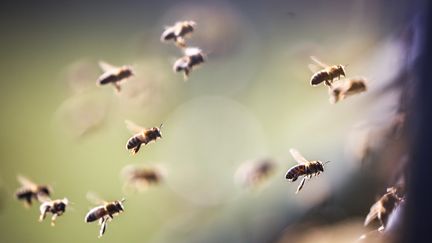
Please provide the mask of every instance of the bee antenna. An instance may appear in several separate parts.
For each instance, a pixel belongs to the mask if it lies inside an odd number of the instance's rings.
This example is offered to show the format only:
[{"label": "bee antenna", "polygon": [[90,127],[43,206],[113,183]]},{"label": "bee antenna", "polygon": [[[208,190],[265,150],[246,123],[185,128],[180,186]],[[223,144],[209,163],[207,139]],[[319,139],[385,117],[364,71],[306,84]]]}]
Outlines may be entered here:
[{"label": "bee antenna", "polygon": [[161,123],[159,127],[159,129],[161,129],[163,125],[163,123]]},{"label": "bee antenna", "polygon": [[325,162],[323,163],[325,164],[330,163],[332,161],[327,161]]},{"label": "bee antenna", "polygon": [[123,198],[119,201],[122,203],[126,201],[126,200],[127,199]]}]

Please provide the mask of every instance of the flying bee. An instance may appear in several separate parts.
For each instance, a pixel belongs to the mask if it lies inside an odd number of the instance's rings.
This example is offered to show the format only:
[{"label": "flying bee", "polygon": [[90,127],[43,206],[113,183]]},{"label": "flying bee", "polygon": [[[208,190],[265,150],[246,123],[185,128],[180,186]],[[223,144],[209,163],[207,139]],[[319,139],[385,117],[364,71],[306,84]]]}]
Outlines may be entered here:
[{"label": "flying bee", "polygon": [[45,218],[47,213],[52,213],[53,215],[51,219],[51,225],[53,226],[55,225],[55,221],[57,217],[62,215],[66,210],[66,208],[69,202],[67,198],[62,199],[52,200],[51,200],[43,202],[40,206],[40,216],[39,221],[42,222]]},{"label": "flying bee", "polygon": [[345,77],[345,66],[341,65],[333,65],[331,66],[323,62],[322,62],[317,58],[313,56],[309,57],[322,69],[318,71],[311,67],[316,65],[310,63],[309,67],[314,74],[312,76],[310,81],[311,85],[315,86],[325,81],[325,85],[330,86],[331,86],[332,82],[337,78],[340,79],[340,75],[341,76]]},{"label": "flying bee", "polygon": [[333,104],[338,102],[339,101],[344,99],[349,96],[361,93],[367,91],[367,84],[366,79],[362,78],[354,78],[346,80],[339,85],[334,87],[329,87],[330,101]]},{"label": "flying bee", "polygon": [[21,187],[17,190],[15,194],[17,199],[20,200],[24,201],[24,206],[28,207],[32,205],[32,200],[36,200],[42,203],[43,202],[50,200],[50,196],[52,192],[52,190],[50,186],[46,185],[39,185],[33,182],[24,176],[18,175],[17,178],[21,185]]},{"label": "flying bee", "polygon": [[394,210],[398,204],[404,200],[400,195],[401,191],[401,188],[394,187],[387,188],[387,192],[375,203],[372,205],[363,225],[367,226],[371,222],[377,218],[381,224],[381,227],[379,227],[378,231],[383,231],[387,225],[388,220],[390,215]]},{"label": "flying bee", "polygon": [[162,138],[161,133],[162,123],[159,127],[155,127],[147,129],[141,127],[137,125],[131,121],[126,120],[125,122],[128,129],[135,134],[127,141],[126,149],[131,150],[132,148],[132,153],[135,154],[138,152],[142,144],[146,145],[147,144],[152,141],[156,141],[158,138]]},{"label": "flying bee", "polygon": [[296,194],[301,190],[305,183],[306,179],[310,179],[312,176],[316,176],[323,172],[324,172],[324,163],[320,161],[317,160],[313,161],[309,161],[304,158],[297,150],[292,148],[290,152],[294,159],[297,161],[298,165],[294,166],[287,171],[286,175],[286,179],[287,179],[291,182],[297,181],[298,177],[303,176],[302,180],[299,185],[296,191]]},{"label": "flying bee", "polygon": [[163,172],[161,168],[155,167],[152,168],[142,167],[135,165],[129,165],[124,167],[121,174],[125,181],[124,188],[131,187],[141,192],[146,189],[150,186],[160,184],[163,179]]},{"label": "flying bee", "polygon": [[120,84],[127,79],[133,76],[134,74],[131,68],[132,67],[126,66],[117,67],[100,60],[99,64],[100,68],[105,72],[97,79],[97,85],[101,85],[112,84],[117,92],[121,92],[121,88]]},{"label": "flying bee", "polygon": [[176,22],[173,26],[167,27],[165,29],[160,38],[162,42],[164,41],[168,41],[173,40],[177,46],[181,47],[182,48],[186,47],[185,38],[186,37],[192,33],[196,24],[194,21],[178,21],[180,22]]},{"label": "flying bee", "polygon": [[85,222],[90,223],[99,220],[99,225],[101,225],[98,238],[102,237],[106,230],[107,225],[108,221],[113,220],[114,216],[119,214],[124,211],[123,201],[124,203],[125,199],[117,200],[111,202],[107,202],[98,198],[98,197],[92,194],[88,194],[87,196],[89,200],[96,204],[103,204],[90,210],[85,217]]},{"label": "flying bee", "polygon": [[189,47],[191,48],[186,48],[184,51],[185,56],[182,57],[176,60],[173,66],[173,71],[175,72],[179,72],[183,71],[184,73],[184,80],[186,81],[188,78],[190,73],[194,67],[200,65],[198,64],[204,63],[206,58],[204,53],[203,53],[201,49],[193,47]]},{"label": "flying bee", "polygon": [[235,175],[235,179],[244,186],[249,187],[256,187],[261,184],[273,174],[276,168],[276,164],[274,160],[267,158],[265,159],[261,159],[257,161],[249,161],[242,164],[238,169]]}]

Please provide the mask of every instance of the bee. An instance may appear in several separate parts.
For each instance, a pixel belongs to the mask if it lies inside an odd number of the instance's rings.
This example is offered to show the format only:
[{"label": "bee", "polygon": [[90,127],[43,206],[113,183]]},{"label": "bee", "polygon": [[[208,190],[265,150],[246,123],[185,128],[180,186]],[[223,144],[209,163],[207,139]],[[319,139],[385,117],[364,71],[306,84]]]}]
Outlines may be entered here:
[{"label": "bee", "polygon": [[20,200],[24,201],[24,205],[27,207],[31,206],[33,200],[36,200],[40,202],[48,201],[52,191],[51,187],[47,185],[40,185],[36,184],[24,176],[18,175],[17,178],[20,183],[22,186],[17,190],[15,194],[17,199]]},{"label": "bee", "polygon": [[322,162],[317,160],[313,161],[309,161],[304,158],[296,149],[290,149],[290,152],[293,157],[298,163],[298,165],[294,166],[287,171],[285,178],[291,182],[297,181],[298,177],[303,176],[302,180],[299,185],[296,191],[296,194],[301,190],[305,183],[306,179],[310,179],[312,176],[316,176],[323,172],[324,172],[324,164],[326,164]]},{"label": "bee", "polygon": [[367,91],[367,83],[365,79],[363,78],[354,78],[343,81],[340,85],[333,87],[329,87],[330,101],[333,104],[338,102],[339,101],[344,99],[349,96]]},{"label": "bee", "polygon": [[112,84],[117,92],[121,92],[121,88],[120,84],[125,80],[133,76],[134,74],[131,68],[132,67],[126,66],[117,67],[100,60],[99,64],[100,68],[105,72],[97,79],[97,85],[101,85]]},{"label": "bee", "polygon": [[121,174],[125,181],[125,185],[124,188],[128,187],[128,186],[133,188],[139,191],[142,191],[148,188],[148,186],[159,184],[162,181],[163,177],[161,169],[156,167],[152,168],[141,167],[134,165],[129,165],[124,167]]},{"label": "bee", "polygon": [[186,81],[188,78],[190,73],[194,67],[200,65],[198,64],[204,63],[206,58],[201,49],[193,47],[189,47],[191,48],[186,48],[184,51],[185,56],[182,57],[176,60],[173,66],[173,71],[176,72],[184,72],[184,80]]},{"label": "bee", "polygon": [[193,21],[179,21],[181,22],[176,22],[173,26],[167,27],[165,29],[161,36],[160,40],[163,42],[173,40],[177,46],[181,47],[182,48],[186,47],[185,38],[193,32],[196,25],[197,24]]},{"label": "bee", "polygon": [[53,215],[51,219],[51,225],[53,226],[55,225],[55,221],[57,217],[62,215],[66,210],[66,208],[69,202],[67,198],[63,198],[65,199],[50,200],[43,202],[40,206],[40,216],[39,221],[42,222],[45,218],[47,213],[52,213]]},{"label": "bee", "polygon": [[90,223],[99,220],[99,225],[101,225],[98,238],[102,237],[106,230],[108,219],[109,221],[113,220],[114,216],[119,214],[124,211],[123,201],[124,203],[125,199],[117,200],[111,202],[107,202],[98,198],[98,197],[88,193],[87,198],[92,201],[96,204],[103,204],[90,210],[85,217],[85,222]]},{"label": "bee", "polygon": [[275,172],[276,164],[274,160],[267,158],[256,161],[251,161],[243,163],[236,172],[235,177],[239,182],[245,186],[250,187],[255,187],[259,185],[263,182]]},{"label": "bee", "polygon": [[131,121],[126,120],[125,122],[127,127],[131,132],[135,133],[127,142],[126,148],[129,150],[132,150],[132,153],[135,154],[138,152],[142,144],[146,145],[152,141],[156,141],[158,138],[162,138],[161,133],[162,124],[158,127],[148,128],[150,129],[145,129],[137,125]]},{"label": "bee", "polygon": [[389,187],[386,192],[377,202],[373,204],[363,224],[366,226],[371,222],[377,218],[381,224],[377,231],[383,231],[387,225],[388,221],[390,215],[399,204],[401,202],[405,199],[399,195],[401,192],[401,188],[395,187]]},{"label": "bee", "polygon": [[311,67],[316,65],[310,63],[309,67],[314,74],[312,76],[310,81],[311,85],[315,86],[325,81],[325,85],[330,86],[331,86],[332,82],[337,78],[340,79],[340,75],[341,76],[345,77],[345,66],[343,65],[334,65],[330,66],[325,63],[322,62],[313,56],[309,57],[320,67],[323,68],[317,72]]}]

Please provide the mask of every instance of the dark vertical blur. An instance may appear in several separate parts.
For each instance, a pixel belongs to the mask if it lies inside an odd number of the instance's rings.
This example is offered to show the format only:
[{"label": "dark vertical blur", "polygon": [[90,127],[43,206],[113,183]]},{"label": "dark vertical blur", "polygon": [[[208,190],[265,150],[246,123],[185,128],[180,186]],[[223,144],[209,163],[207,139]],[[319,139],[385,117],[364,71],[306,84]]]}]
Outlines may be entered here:
[{"label": "dark vertical blur", "polygon": [[419,45],[420,49],[419,55],[417,60],[414,64],[414,72],[417,77],[418,84],[416,88],[416,92],[413,110],[414,111],[411,126],[413,130],[412,157],[411,169],[409,173],[406,218],[406,230],[401,242],[430,242],[431,221],[432,215],[432,198],[431,193],[432,178],[431,174],[432,168],[432,152],[431,148],[432,140],[432,97],[431,95],[432,85],[430,73],[430,61],[432,54],[432,25],[431,4],[424,4],[422,15],[415,22],[415,33],[420,42],[414,43]]}]

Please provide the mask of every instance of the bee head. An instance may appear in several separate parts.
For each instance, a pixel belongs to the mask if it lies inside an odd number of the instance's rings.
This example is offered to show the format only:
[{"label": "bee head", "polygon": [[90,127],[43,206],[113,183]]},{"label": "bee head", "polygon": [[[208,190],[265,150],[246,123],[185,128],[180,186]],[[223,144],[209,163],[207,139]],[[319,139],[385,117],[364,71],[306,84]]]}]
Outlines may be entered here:
[{"label": "bee head", "polygon": [[322,172],[324,172],[324,165],[330,162],[331,161],[327,161],[323,163],[324,162],[318,161],[319,167],[318,165],[318,169]]},{"label": "bee head", "polygon": [[41,185],[40,187],[39,185],[38,192],[39,194],[44,195],[50,196],[50,195],[52,191],[50,187],[46,185]]},{"label": "bee head", "polygon": [[155,127],[154,130],[156,134],[157,137],[162,138],[161,133],[161,129],[163,125],[162,123],[159,127]]},{"label": "bee head", "polygon": [[343,65],[337,65],[337,67],[341,75],[343,75],[345,77],[346,76],[345,72],[345,68],[346,64],[345,66]]},{"label": "bee head", "polygon": [[124,210],[123,202],[126,200],[124,198],[119,201],[117,201],[116,200],[115,205],[118,210],[118,211],[123,212]]}]

